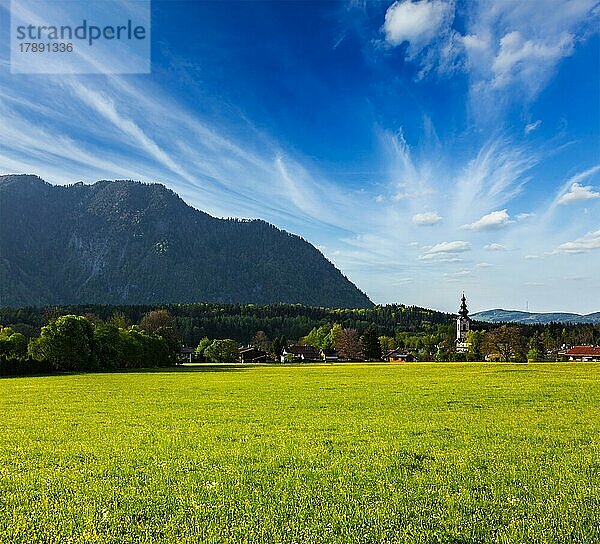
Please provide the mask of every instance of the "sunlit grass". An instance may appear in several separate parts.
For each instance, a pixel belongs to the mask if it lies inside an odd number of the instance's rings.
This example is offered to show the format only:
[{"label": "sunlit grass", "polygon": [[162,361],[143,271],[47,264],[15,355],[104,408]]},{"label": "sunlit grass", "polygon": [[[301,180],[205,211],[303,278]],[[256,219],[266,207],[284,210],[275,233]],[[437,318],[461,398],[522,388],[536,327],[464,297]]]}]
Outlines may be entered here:
[{"label": "sunlit grass", "polygon": [[0,379],[0,404],[3,422],[0,449],[0,542],[296,542],[301,543],[466,542],[600,542],[600,364],[570,364],[535,365],[421,364],[260,367],[242,369],[74,375]]}]

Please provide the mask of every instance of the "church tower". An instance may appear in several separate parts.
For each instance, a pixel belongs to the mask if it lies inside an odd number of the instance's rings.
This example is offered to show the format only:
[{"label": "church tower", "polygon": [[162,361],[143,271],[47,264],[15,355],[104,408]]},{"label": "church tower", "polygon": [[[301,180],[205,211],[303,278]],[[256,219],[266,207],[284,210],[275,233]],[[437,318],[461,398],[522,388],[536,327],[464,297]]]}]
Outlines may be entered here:
[{"label": "church tower", "polygon": [[461,305],[458,316],[456,320],[456,351],[464,353],[468,351],[469,345],[467,341],[467,334],[470,329],[471,320],[468,315],[468,311],[466,303],[466,298],[463,292],[461,300]]}]

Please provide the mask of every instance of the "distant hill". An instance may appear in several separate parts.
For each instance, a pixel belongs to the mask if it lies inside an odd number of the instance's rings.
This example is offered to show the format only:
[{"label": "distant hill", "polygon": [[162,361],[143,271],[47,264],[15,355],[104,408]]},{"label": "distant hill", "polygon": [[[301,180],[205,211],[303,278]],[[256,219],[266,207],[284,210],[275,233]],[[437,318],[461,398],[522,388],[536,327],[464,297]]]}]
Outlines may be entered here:
[{"label": "distant hill", "polygon": [[215,218],[188,205],[174,192],[159,184],[144,184],[132,181],[100,181],[91,185],[54,186],[33,175],[0,175],[0,306],[41,306],[65,304],[151,304],[207,301],[229,303],[293,303],[336,308],[368,308],[374,306],[369,299],[310,243],[260,220],[227,220]]},{"label": "distant hill", "polygon": [[546,324],[554,322],[582,324],[589,323],[591,324],[600,323],[600,312],[584,315],[569,313],[535,313],[498,309],[479,312],[471,315],[473,319],[486,322],[499,323],[503,322],[510,323],[533,324]]}]

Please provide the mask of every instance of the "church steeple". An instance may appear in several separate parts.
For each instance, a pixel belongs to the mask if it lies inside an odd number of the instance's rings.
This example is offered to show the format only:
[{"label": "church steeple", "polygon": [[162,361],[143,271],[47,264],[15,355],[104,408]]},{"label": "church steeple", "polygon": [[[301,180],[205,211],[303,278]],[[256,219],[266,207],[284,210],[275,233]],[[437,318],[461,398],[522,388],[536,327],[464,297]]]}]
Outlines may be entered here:
[{"label": "church steeple", "polygon": [[469,348],[469,344],[467,341],[467,336],[470,329],[471,320],[468,315],[468,310],[465,295],[463,291],[459,313],[456,319],[456,350],[459,352],[466,353]]},{"label": "church steeple", "polygon": [[460,316],[468,319],[468,311],[466,303],[466,298],[464,292],[463,292],[461,300],[461,305],[459,313]]}]

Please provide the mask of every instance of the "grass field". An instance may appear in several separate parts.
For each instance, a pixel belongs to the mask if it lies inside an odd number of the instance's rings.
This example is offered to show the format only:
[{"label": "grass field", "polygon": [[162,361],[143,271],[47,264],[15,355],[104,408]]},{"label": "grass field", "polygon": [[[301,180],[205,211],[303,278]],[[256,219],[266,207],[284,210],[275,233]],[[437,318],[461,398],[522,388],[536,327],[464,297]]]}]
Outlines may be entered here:
[{"label": "grass field", "polygon": [[1,379],[0,494],[0,543],[62,542],[123,542],[450,543],[507,542],[600,543],[600,364],[513,365],[465,364],[347,365],[98,374]]}]

